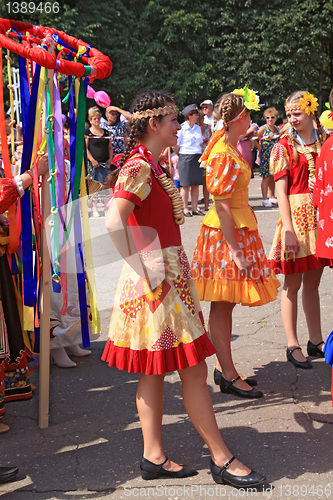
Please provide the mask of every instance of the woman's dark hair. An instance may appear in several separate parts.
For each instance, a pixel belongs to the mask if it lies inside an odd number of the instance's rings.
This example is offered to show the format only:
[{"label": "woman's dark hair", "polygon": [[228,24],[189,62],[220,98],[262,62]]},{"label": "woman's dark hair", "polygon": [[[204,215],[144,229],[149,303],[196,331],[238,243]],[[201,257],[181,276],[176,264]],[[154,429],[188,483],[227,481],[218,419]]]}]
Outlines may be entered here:
[{"label": "woman's dark hair", "polygon": [[[128,158],[132,149],[146,133],[150,117],[146,118],[130,119],[129,124],[128,140],[125,152],[121,158],[119,164],[119,168],[111,173],[107,178],[105,183],[106,187],[113,187],[117,180],[120,169]],[[132,104],[130,110],[132,114],[138,112],[174,104],[174,101],[171,95],[156,91],[146,91],[137,95]],[[157,121],[161,121],[164,117],[162,115],[154,117]]]}]

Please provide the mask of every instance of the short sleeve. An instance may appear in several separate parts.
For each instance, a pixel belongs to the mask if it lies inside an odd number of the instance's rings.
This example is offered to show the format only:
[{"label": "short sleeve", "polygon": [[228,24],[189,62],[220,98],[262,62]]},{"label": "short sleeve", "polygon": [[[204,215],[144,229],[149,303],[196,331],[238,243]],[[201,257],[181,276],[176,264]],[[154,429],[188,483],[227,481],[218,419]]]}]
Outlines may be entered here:
[{"label": "short sleeve", "polygon": [[290,160],[288,152],[284,144],[279,142],[274,145],[271,153],[270,160],[270,173],[274,176],[274,180],[277,180],[283,176],[288,175],[290,168]]},{"label": "short sleeve", "polygon": [[234,158],[226,153],[222,153],[214,154],[207,163],[206,172],[206,182],[208,191],[217,199],[221,199],[230,198],[232,193],[235,189],[241,168],[239,164],[237,164]]},{"label": "short sleeve", "polygon": [[141,202],[147,198],[151,191],[152,185],[151,172],[151,168],[149,163],[140,158],[132,158],[126,162],[120,171],[118,179],[114,189],[114,198],[120,198],[127,199],[136,205],[141,207]]}]

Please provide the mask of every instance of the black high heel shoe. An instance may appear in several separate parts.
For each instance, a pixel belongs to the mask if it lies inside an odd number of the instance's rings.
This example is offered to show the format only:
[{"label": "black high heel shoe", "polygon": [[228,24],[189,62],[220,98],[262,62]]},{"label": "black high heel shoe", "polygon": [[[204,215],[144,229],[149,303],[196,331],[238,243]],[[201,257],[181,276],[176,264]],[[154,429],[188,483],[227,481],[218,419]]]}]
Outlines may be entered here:
[{"label": "black high heel shoe", "polygon": [[[220,385],[220,380],[221,382],[222,375],[221,371],[220,371],[215,368],[214,371],[214,382],[216,385]],[[245,381],[249,386],[253,387],[257,385],[258,383],[256,379],[251,377],[252,378],[248,378],[244,379],[244,383]]]},{"label": "black high heel shoe", "polygon": [[324,341],[319,342],[318,344],[314,344],[309,340],[307,344],[307,351],[309,356],[320,357],[322,358],[326,356],[325,355],[323,351],[319,349],[320,344],[324,344]]},{"label": "black high heel shoe", "polygon": [[214,480],[217,484],[224,484],[232,486],[236,488],[244,488],[256,486],[263,483],[266,479],[266,477],[252,470],[248,475],[244,476],[237,476],[232,474],[227,471],[227,469],[236,457],[233,456],[229,461],[225,463],[223,467],[217,466],[211,458],[210,464],[210,468],[212,476]]},{"label": "black high heel shoe", "polygon": [[155,464],[142,457],[140,465],[140,470],[142,478],[145,480],[157,479],[159,477],[184,478],[194,476],[198,474],[196,470],[188,466],[184,466],[183,468],[178,471],[169,471],[164,469],[163,466],[168,460],[168,458],[161,464]]},{"label": "black high heel shoe", "polygon": [[298,349],[301,350],[301,347],[295,347],[291,348],[287,348],[286,352],[287,358],[287,360],[291,362],[296,368],[309,369],[313,368],[312,367],[312,365],[310,361],[308,360],[301,362],[295,359],[292,355],[293,351]]},{"label": "black high heel shoe", "polygon": [[257,399],[263,397],[263,393],[257,389],[253,388],[249,391],[243,390],[233,386],[234,382],[235,382],[240,379],[240,375],[231,381],[228,381],[221,376],[220,386],[220,390],[222,393],[231,394],[242,398]]}]

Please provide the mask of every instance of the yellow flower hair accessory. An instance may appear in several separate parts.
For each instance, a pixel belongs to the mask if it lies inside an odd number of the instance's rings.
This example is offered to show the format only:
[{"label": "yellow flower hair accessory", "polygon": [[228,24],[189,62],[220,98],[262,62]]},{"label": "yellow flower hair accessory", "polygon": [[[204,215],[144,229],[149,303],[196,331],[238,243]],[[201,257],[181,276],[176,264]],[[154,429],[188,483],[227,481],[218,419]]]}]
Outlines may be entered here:
[{"label": "yellow flower hair accessory", "polygon": [[319,105],[316,97],[309,93],[305,93],[299,100],[299,105],[300,109],[304,111],[308,116],[316,111]]},{"label": "yellow flower hair accessory", "polygon": [[240,89],[236,89],[231,93],[237,94],[243,96],[244,100],[244,104],[247,109],[251,111],[258,111],[260,110],[259,101],[259,97],[256,92],[250,89],[245,85],[244,88]]}]

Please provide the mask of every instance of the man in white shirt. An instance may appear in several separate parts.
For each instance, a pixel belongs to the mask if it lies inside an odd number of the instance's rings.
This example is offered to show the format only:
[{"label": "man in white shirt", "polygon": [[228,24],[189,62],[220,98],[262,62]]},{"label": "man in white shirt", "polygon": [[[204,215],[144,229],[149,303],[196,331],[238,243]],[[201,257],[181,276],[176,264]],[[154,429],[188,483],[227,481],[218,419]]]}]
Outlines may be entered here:
[{"label": "man in white shirt", "polygon": [[214,126],[213,107],[213,102],[209,99],[205,99],[200,105],[202,110],[204,114],[204,123],[210,126],[213,134],[214,130]]}]

